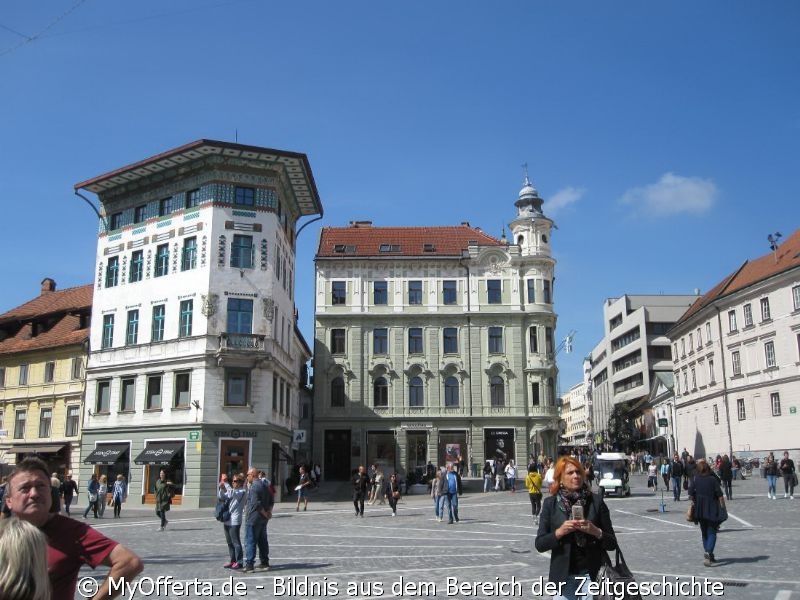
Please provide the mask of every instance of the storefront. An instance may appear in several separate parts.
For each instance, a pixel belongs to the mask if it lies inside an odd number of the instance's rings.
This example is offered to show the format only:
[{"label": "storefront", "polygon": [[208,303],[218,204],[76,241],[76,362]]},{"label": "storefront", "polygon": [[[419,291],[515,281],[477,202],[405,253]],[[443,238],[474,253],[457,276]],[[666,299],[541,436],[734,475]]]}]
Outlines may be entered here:
[{"label": "storefront", "polygon": [[184,441],[168,440],[147,441],[145,448],[134,460],[135,464],[144,466],[143,482],[144,481],[143,504],[155,504],[155,483],[159,476],[160,471],[164,470],[168,481],[172,482],[176,494],[172,501],[176,504],[182,504],[183,487],[185,478]]},{"label": "storefront", "polygon": [[385,473],[389,474],[397,471],[396,450],[397,445],[394,431],[367,431],[367,440],[366,465],[378,465]]},{"label": "storefront", "polygon": [[105,443],[97,444],[94,450],[83,460],[84,464],[90,465],[94,465],[94,473],[99,477],[106,474],[109,484],[115,480],[118,475],[122,475],[127,483],[130,481],[130,442],[120,442],[118,443]]},{"label": "storefront", "polygon": [[468,459],[467,434],[466,430],[459,430],[445,431],[440,430],[439,434],[438,453],[438,459],[441,465],[455,464],[456,463],[465,464]]},{"label": "storefront", "polygon": [[516,461],[515,450],[515,430],[512,428],[500,428],[498,429],[484,429],[484,454],[487,460],[502,460],[506,465],[511,459]]},{"label": "storefront", "polygon": [[70,445],[65,442],[59,443],[45,443],[17,444],[12,446],[5,450],[6,461],[12,456],[15,456],[14,464],[17,464],[26,457],[30,456],[34,456],[41,459],[47,464],[48,472],[55,473],[62,479],[64,474],[69,470],[70,462]]}]

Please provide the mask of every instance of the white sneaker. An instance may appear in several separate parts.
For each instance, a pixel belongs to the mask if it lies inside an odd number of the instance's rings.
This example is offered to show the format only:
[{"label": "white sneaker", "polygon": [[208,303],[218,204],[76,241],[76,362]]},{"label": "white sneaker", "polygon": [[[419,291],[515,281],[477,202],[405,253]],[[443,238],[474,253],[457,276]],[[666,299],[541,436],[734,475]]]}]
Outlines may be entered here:
[{"label": "white sneaker", "polygon": [[788,494],[786,492],[784,495],[784,499],[787,499],[788,498]]},{"label": "white sneaker", "polygon": [[793,500],[794,498],[793,494],[792,496],[791,494],[789,498]]},{"label": "white sneaker", "polygon": [[770,493],[769,492],[767,496],[769,498],[767,499],[771,499],[772,498],[772,494]]}]

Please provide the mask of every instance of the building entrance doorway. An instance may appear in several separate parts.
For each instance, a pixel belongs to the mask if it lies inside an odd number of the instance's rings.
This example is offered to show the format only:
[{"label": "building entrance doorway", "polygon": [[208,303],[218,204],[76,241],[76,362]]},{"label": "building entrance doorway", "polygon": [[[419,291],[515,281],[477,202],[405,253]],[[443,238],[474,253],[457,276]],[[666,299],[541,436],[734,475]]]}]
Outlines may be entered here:
[{"label": "building entrance doorway", "polygon": [[325,430],[324,457],[324,463],[323,478],[326,480],[348,480],[350,476],[351,430]]},{"label": "building entrance doorway", "polygon": [[229,483],[232,479],[234,474],[245,473],[250,463],[249,459],[250,449],[249,440],[224,440],[220,441],[220,473],[227,474]]}]

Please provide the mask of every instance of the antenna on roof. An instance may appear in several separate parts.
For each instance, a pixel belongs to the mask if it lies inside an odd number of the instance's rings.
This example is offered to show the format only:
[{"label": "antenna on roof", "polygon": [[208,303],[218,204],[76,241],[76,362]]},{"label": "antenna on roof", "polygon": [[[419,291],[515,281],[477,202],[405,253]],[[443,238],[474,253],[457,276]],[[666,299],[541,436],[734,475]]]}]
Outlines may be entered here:
[{"label": "antenna on roof", "polygon": [[238,128],[236,128],[235,131],[235,143],[238,143]]},{"label": "antenna on roof", "polygon": [[770,244],[770,247],[773,252],[776,264],[778,259],[777,257],[778,241],[782,236],[781,232],[776,232],[773,234],[768,234],[767,238]]},{"label": "antenna on roof", "polygon": [[528,163],[526,162],[521,165],[523,169],[525,179],[524,181],[524,185],[530,185],[529,177],[528,172]]}]

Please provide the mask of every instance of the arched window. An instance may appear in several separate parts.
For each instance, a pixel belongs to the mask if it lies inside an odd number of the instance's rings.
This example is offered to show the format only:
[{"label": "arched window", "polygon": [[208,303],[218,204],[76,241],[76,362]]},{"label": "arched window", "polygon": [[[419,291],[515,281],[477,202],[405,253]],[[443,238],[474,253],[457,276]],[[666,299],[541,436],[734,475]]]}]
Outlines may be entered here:
[{"label": "arched window", "polygon": [[344,407],[345,403],[345,389],[343,377],[336,377],[331,383],[331,407]]},{"label": "arched window", "polygon": [[490,381],[490,387],[491,407],[502,407],[505,405],[504,390],[504,380],[499,376],[493,376]]},{"label": "arched window", "polygon": [[444,382],[445,400],[445,407],[455,407],[459,406],[459,384],[457,378],[453,376],[448,376]]},{"label": "arched window", "polygon": [[556,400],[555,393],[554,380],[552,377],[547,380],[548,391],[547,406],[556,406]]},{"label": "arched window", "polygon": [[524,241],[524,237],[523,235],[519,235],[517,239],[517,244],[521,246],[523,245]]},{"label": "arched window", "polygon": [[379,377],[374,381],[373,390],[373,397],[374,407],[388,407],[388,385],[387,380],[383,377]]},{"label": "arched window", "polygon": [[423,407],[424,405],[423,383],[421,377],[415,376],[409,380],[409,407]]}]

